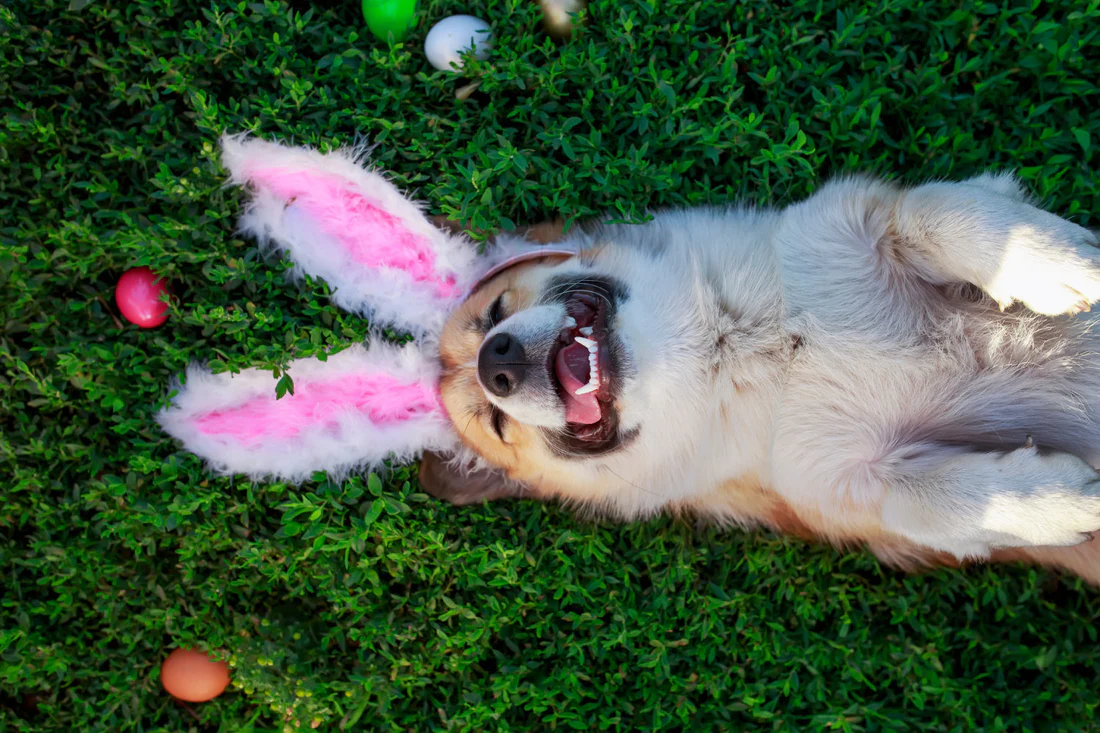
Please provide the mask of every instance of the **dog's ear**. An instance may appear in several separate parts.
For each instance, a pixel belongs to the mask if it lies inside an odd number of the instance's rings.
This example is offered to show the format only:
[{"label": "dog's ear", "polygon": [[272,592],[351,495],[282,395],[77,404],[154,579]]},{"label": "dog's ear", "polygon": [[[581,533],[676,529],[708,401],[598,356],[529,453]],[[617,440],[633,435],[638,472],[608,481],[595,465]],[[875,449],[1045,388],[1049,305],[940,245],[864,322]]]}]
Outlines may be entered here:
[{"label": "dog's ear", "polygon": [[555,220],[539,223],[518,231],[516,235],[524,237],[531,242],[545,245],[557,243],[564,238],[564,230],[565,222],[559,219]]},{"label": "dog's ear", "polygon": [[363,150],[339,150],[325,154],[308,148],[297,148],[242,136],[228,136],[222,139],[222,162],[231,174],[231,183],[249,187],[251,199],[239,227],[267,247],[283,252],[296,266],[295,273],[321,277],[333,288],[332,300],[342,308],[421,335],[437,332],[448,312],[465,296],[483,268],[469,239],[458,232],[444,230],[432,224],[417,206],[379,173],[363,167]]},{"label": "dog's ear", "polygon": [[[534,244],[545,245],[557,243],[564,238],[565,222],[559,218],[526,227],[520,227],[511,233],[513,238],[525,239]],[[461,223],[444,216],[431,216],[430,221],[437,227],[451,234],[459,235],[479,234],[479,230],[465,230]]]},{"label": "dog's ear", "polygon": [[498,469],[458,464],[451,458],[435,452],[426,452],[420,464],[419,481],[425,491],[437,498],[460,506],[501,499],[518,498],[531,495],[523,485],[510,479]]}]

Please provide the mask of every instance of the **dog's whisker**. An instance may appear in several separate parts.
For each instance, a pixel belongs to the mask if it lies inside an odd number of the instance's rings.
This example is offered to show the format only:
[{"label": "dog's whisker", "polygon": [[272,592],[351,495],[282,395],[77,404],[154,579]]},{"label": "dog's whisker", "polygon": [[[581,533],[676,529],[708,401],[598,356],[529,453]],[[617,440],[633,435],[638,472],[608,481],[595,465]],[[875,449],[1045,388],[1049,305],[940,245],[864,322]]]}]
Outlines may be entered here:
[{"label": "dog's whisker", "polygon": [[612,294],[606,285],[595,280],[584,280],[580,281],[570,281],[558,283],[549,288],[539,299],[540,304],[560,300],[562,296],[568,293],[584,293],[601,300],[610,303]]},{"label": "dog's whisker", "polygon": [[465,424],[462,431],[462,436],[465,437],[467,436],[467,432],[470,426],[475,419],[479,416],[479,412],[475,412],[470,415],[470,417]]},{"label": "dog's whisker", "polygon": [[625,483],[642,492],[652,496],[659,496],[659,493],[651,491],[623,477],[608,466],[606,465],[601,465],[597,470],[605,470],[621,480]]},{"label": "dog's whisker", "polygon": [[[576,284],[570,283],[558,287],[559,289],[549,291],[538,299],[537,304],[543,305],[560,301],[561,297],[566,294],[584,294],[589,295],[603,302],[608,305],[612,305],[612,299],[610,293],[602,290],[603,286],[600,286],[593,283],[586,283],[578,287]],[[591,289],[598,286],[601,290]]]}]

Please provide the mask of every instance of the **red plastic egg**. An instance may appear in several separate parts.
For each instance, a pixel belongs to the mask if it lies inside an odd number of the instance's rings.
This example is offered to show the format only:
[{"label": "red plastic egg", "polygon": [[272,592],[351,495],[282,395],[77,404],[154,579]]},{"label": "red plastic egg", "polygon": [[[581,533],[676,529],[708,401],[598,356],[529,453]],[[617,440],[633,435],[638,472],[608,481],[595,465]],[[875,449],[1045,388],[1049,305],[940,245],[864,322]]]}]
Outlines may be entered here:
[{"label": "red plastic egg", "polygon": [[168,305],[160,300],[161,296],[169,291],[163,279],[158,281],[158,276],[147,267],[139,267],[127,271],[120,279],[116,288],[115,299],[122,315],[129,321],[143,328],[154,328],[164,323],[168,316]]}]

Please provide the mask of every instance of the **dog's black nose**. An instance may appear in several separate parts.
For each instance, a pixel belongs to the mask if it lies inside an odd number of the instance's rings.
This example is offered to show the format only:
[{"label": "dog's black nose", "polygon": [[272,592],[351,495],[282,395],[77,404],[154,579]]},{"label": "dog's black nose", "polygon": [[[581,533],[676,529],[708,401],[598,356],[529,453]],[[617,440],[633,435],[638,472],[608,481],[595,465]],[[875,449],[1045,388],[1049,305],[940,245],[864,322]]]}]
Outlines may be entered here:
[{"label": "dog's black nose", "polygon": [[496,333],[480,350],[478,361],[478,372],[480,380],[487,390],[499,397],[506,397],[519,388],[526,376],[527,367],[524,350],[518,339],[507,333]]}]

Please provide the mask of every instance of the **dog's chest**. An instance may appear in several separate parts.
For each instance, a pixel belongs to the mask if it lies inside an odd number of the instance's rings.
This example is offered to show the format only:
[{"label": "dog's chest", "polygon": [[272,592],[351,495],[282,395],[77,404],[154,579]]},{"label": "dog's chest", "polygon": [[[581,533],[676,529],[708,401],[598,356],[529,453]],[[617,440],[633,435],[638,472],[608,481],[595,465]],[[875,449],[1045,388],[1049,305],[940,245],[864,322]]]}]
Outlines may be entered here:
[{"label": "dog's chest", "polygon": [[739,343],[739,336],[743,328],[741,321],[737,313],[731,305],[723,299],[716,299],[712,324],[709,330],[708,345],[710,349],[709,354],[709,367],[714,375],[718,375],[725,371],[729,371],[737,362],[743,352],[743,348]]}]

